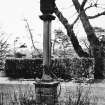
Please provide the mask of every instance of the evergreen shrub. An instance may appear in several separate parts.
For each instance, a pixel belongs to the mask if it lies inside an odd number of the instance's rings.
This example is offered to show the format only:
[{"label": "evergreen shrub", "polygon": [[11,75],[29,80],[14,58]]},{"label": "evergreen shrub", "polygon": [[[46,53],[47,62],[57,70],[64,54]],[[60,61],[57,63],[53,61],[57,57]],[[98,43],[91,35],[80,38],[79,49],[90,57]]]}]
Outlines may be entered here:
[{"label": "evergreen shrub", "polygon": [[[85,78],[89,77],[89,76],[92,71],[93,74],[94,66],[94,60],[89,58],[73,58],[71,59],[52,59],[51,63],[50,70],[51,73],[58,78],[67,79],[74,78],[87,77]],[[5,68],[6,75],[9,77],[20,78],[37,78],[35,77],[41,78],[43,69],[43,60],[41,59],[35,59],[31,58],[33,59],[17,58],[12,59],[14,58],[10,59],[6,59]]]}]

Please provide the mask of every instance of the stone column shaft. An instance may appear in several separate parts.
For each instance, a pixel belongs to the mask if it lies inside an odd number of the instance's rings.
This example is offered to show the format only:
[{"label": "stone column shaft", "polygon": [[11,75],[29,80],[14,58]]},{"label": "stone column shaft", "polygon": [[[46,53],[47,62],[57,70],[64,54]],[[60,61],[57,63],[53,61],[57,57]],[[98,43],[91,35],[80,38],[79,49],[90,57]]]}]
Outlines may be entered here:
[{"label": "stone column shaft", "polygon": [[44,31],[43,36],[43,65],[47,66],[48,68],[50,66],[51,58],[51,21],[44,21],[43,28]]},{"label": "stone column shaft", "polygon": [[55,17],[53,15],[49,14],[45,14],[40,16],[41,20],[43,20],[43,65],[47,67],[51,66],[50,65],[51,59],[51,21],[55,19]]}]

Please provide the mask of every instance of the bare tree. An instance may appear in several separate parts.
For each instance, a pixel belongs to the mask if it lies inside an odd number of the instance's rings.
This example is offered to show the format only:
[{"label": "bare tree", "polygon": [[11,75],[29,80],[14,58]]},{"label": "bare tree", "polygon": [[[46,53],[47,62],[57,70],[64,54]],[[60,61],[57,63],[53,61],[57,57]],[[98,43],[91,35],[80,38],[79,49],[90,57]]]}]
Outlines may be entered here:
[{"label": "bare tree", "polygon": [[104,58],[103,53],[104,53],[102,49],[101,44],[102,46],[102,42],[100,42],[96,35],[94,30],[90,23],[89,19],[99,18],[97,17],[104,15],[105,15],[105,10],[102,12],[95,15],[90,16],[89,17],[86,13],[87,10],[93,8],[93,7],[97,9],[98,7],[98,0],[97,0],[93,2],[93,0],[89,2],[91,2],[86,8],[86,3],[88,3],[88,0],[83,0],[81,4],[80,3],[78,0],[72,0],[74,6],[78,14],[78,15],[75,21],[74,21],[71,25],[68,21],[63,15],[58,8],[56,4],[55,7],[55,13],[58,18],[65,28],[70,39],[77,54],[81,57],[89,57],[89,53],[85,52],[80,45],[78,40],[73,29],[73,28],[75,24],[78,20],[79,18],[81,22],[86,33],[88,41],[89,41],[95,62],[94,73],[94,78],[96,79],[100,79],[104,78],[104,76],[103,72],[105,71],[104,62]]},{"label": "bare tree", "polygon": [[37,52],[39,56],[40,54],[41,56],[41,54],[38,48],[35,47],[33,38],[33,34],[32,33],[28,22],[27,19],[24,19],[24,20],[26,23],[26,27],[30,35],[31,40],[33,48],[34,48],[34,52]]}]

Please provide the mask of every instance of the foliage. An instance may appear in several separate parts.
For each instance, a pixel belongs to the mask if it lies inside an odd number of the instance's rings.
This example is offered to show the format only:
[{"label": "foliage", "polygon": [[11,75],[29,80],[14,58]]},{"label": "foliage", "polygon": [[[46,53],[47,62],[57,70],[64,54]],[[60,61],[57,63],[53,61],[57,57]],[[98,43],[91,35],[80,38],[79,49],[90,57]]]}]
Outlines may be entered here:
[{"label": "foliage", "polygon": [[[80,84],[75,87],[75,91],[70,90],[70,87],[68,91],[66,88],[65,98],[67,99],[65,101],[61,101],[60,104],[61,105],[99,105],[97,104],[98,100],[97,96],[95,96],[93,95],[91,90],[91,86],[90,86],[86,88],[85,86],[85,88]],[[93,96],[91,96],[92,93]]]},{"label": "foliage", "polygon": [[[35,89],[34,85],[20,84],[21,85],[17,84],[5,84],[7,85],[2,85],[0,88],[0,105],[36,105],[36,100],[35,100],[36,98]],[[58,101],[57,105],[97,105],[98,100],[98,96],[93,95],[93,91],[91,87],[90,86],[88,87],[89,86],[85,87],[81,85],[83,84],[79,84],[79,85],[74,86],[72,91],[72,87],[68,87],[62,88],[60,96],[58,99]],[[64,97],[63,99],[60,97]],[[65,90],[67,91],[64,91]]]},{"label": "foliage", "polygon": [[5,63],[5,59],[6,55],[8,52],[8,48],[7,39],[6,41],[3,37],[3,40],[1,37],[0,42],[0,70],[4,70],[5,65],[4,67]]},{"label": "foliage", "polygon": [[[77,53],[79,57],[90,57],[90,55],[91,53],[91,56],[95,59],[94,76],[95,79],[103,79],[105,78],[104,75],[104,68],[105,70],[104,62],[103,57],[104,59],[104,48],[102,48],[102,44],[104,44],[105,42],[101,42],[98,37],[97,37],[93,27],[92,26],[89,20],[92,19],[94,19],[103,15],[105,15],[105,9],[103,7],[101,8],[102,5],[100,1],[99,3],[99,0],[92,1],[88,2],[90,0],[82,0],[82,2],[79,1],[81,0],[72,0],[73,5],[75,9],[78,14],[75,20],[71,23],[69,23],[69,20],[62,14],[62,10],[61,12],[56,4],[55,6],[55,10],[54,12],[58,18],[61,23],[62,23],[66,30],[67,34],[71,40],[71,41],[76,53]],[[82,45],[81,47],[79,40],[78,41],[79,37],[78,38],[74,29],[76,24],[78,20],[80,20],[82,24],[83,28],[87,36],[87,40],[89,41],[90,47],[89,51],[90,53],[89,53],[83,50]],[[91,11],[90,14],[88,14],[89,12],[87,13],[88,10],[94,8],[95,12],[96,12],[95,14],[91,14]],[[101,12],[100,13],[100,8],[103,11]],[[80,34],[82,34],[81,32]]]},{"label": "foliage", "polygon": [[65,34],[62,30],[59,29],[54,31],[55,35],[54,41],[53,39],[52,41],[52,45],[53,55],[56,55],[60,57],[67,57],[69,55],[70,56],[74,54],[72,53],[76,53],[72,51],[74,51],[72,44],[71,46],[71,42],[68,36],[66,35]]},{"label": "foliage", "polygon": [[42,71],[42,59],[28,59],[20,58],[17,58],[13,59],[6,59],[5,69],[6,73],[7,76],[15,78],[33,78],[37,76],[37,77],[41,77]]},{"label": "foliage", "polygon": [[[36,105],[35,97],[34,96],[34,92],[30,97],[30,95],[29,91],[27,95],[27,93],[23,93],[22,90],[20,94],[20,92],[18,93],[14,92],[13,95],[12,97],[11,95],[11,99],[10,104],[13,105]],[[18,96],[18,94],[19,94],[19,95]]]},{"label": "foliage", "polygon": [[[94,61],[95,60],[91,59],[86,58],[88,59],[84,58],[80,59],[81,58],[75,58],[71,59],[58,59],[60,60],[56,59],[52,64],[54,65],[51,66],[53,70],[52,70],[57,76],[58,77],[62,77],[66,79],[69,78],[82,78],[83,77],[88,78],[91,72],[93,72],[94,66]],[[91,66],[91,70],[90,68]]]},{"label": "foliage", "polygon": [[[93,72],[94,61],[95,60],[91,59],[86,58],[88,59],[82,58],[83,59],[76,58],[72,58],[74,59],[52,59],[51,65],[50,67],[50,71],[48,72],[52,73],[53,77],[56,78],[54,77],[65,79],[65,80],[68,79],[70,80],[72,78],[79,78],[84,77],[88,78],[90,74],[90,72]],[[43,59],[23,59],[17,58],[15,59],[6,59],[5,69],[7,76],[11,77],[20,78],[35,78],[37,77],[41,78],[43,69],[42,60]],[[90,68],[91,66],[91,70]]]},{"label": "foliage", "polygon": [[25,54],[23,54],[19,52],[17,52],[14,54],[16,58],[21,58],[27,55]]},{"label": "foliage", "polygon": [[0,92],[0,105],[35,105],[36,101],[35,103],[35,90],[33,90],[32,86],[26,85],[20,84],[22,85],[18,85],[14,84],[16,85],[5,85],[7,86],[3,85],[3,88]]}]

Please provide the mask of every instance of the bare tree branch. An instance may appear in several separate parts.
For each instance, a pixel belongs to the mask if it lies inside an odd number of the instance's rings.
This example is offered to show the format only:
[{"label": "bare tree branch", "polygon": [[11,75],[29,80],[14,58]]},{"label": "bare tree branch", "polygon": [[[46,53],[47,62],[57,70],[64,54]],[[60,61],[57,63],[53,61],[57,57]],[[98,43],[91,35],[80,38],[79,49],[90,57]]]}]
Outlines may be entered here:
[{"label": "bare tree branch", "polygon": [[74,25],[79,19],[79,14],[75,20],[71,25],[74,26]]},{"label": "bare tree branch", "polygon": [[81,5],[80,10],[82,10],[87,2],[87,0],[83,0],[82,4]]},{"label": "bare tree branch", "polygon": [[[97,4],[97,2],[93,4],[92,3],[83,10],[87,11],[85,10],[89,9],[93,7],[97,8],[101,8],[103,7],[99,6],[101,4]],[[105,9],[104,7],[103,9]]]},{"label": "bare tree branch", "polygon": [[85,41],[87,40],[82,39],[83,44],[85,45],[88,50],[89,50],[89,44]]},{"label": "bare tree branch", "polygon": [[100,44],[99,43],[99,41],[95,34],[93,29],[88,19],[88,17],[85,12],[85,10],[82,10],[81,12],[80,7],[81,7],[79,2],[77,1],[79,0],[72,0],[73,4],[74,4],[75,8],[80,15],[80,19],[83,25],[85,31],[87,35],[87,37],[91,45],[95,44],[96,45]]},{"label": "bare tree branch", "polygon": [[55,11],[54,11],[56,15],[59,19],[62,24],[63,24],[65,28],[71,27],[69,23],[68,22],[68,21],[58,9],[56,5],[55,7]]},{"label": "bare tree branch", "polygon": [[93,16],[88,16],[88,19],[93,19],[103,15],[105,15],[105,11],[100,13],[99,13]]},{"label": "bare tree branch", "polygon": [[55,11],[54,11],[56,15],[62,24],[63,24],[67,31],[67,35],[68,35],[70,39],[77,54],[81,57],[89,57],[89,54],[86,52],[84,52],[78,41],[77,37],[76,37],[74,32],[73,29],[73,25],[70,25],[68,22],[68,21],[58,9],[56,5]]},{"label": "bare tree branch", "polygon": [[[87,0],[83,0],[82,4],[81,5],[80,10],[82,10],[87,2]],[[72,24],[74,27],[74,24],[78,21],[80,13],[78,16]]]},{"label": "bare tree branch", "polygon": [[83,10],[85,10],[85,11],[90,8],[93,7],[95,7],[91,4]]},{"label": "bare tree branch", "polygon": [[[95,14],[97,15],[92,16],[88,16],[88,19],[93,19],[103,15],[105,15],[105,11],[104,11],[100,13]],[[97,4],[98,0],[93,4],[89,4],[91,5],[87,7],[83,10],[87,11],[86,10],[92,7],[94,7],[98,8],[98,5],[100,4]]]},{"label": "bare tree branch", "polygon": [[38,52],[38,54],[40,54],[39,50],[35,47],[33,39],[33,36],[28,22],[27,19],[24,19],[25,23],[26,21],[28,31],[29,31],[32,43],[34,50]]}]

